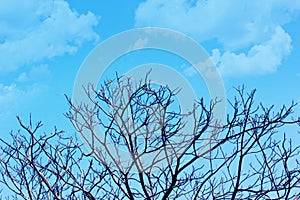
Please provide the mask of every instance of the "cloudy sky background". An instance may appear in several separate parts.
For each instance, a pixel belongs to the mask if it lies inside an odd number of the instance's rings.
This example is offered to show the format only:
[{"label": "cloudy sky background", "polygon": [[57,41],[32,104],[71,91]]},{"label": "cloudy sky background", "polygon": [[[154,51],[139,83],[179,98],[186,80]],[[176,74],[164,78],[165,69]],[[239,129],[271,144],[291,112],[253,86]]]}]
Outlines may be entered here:
[{"label": "cloudy sky background", "polygon": [[[226,91],[228,96],[234,93],[232,87],[244,84],[248,90],[257,88],[257,102],[262,101],[269,105],[274,104],[279,105],[288,104],[293,100],[300,101],[300,94],[299,90],[300,82],[300,1],[290,0],[281,1],[277,0],[258,1],[234,0],[227,1],[207,0],[173,0],[119,1],[115,0],[107,1],[99,1],[87,0],[83,2],[78,0],[30,0],[24,1],[12,0],[8,1],[0,0],[0,133],[0,137],[5,137],[9,131],[18,129],[15,116],[19,115],[26,121],[31,112],[34,120],[43,120],[46,129],[50,129],[55,125],[62,129],[67,129],[71,126],[62,114],[67,111],[67,105],[63,94],[72,95],[73,84],[81,64],[90,51],[106,39],[118,33],[132,28],[153,26],[173,29],[181,32],[194,39],[205,48],[219,69],[224,81]],[[193,69],[188,66],[183,66],[182,73],[188,77],[194,76]],[[295,111],[300,114],[299,107]]]}]

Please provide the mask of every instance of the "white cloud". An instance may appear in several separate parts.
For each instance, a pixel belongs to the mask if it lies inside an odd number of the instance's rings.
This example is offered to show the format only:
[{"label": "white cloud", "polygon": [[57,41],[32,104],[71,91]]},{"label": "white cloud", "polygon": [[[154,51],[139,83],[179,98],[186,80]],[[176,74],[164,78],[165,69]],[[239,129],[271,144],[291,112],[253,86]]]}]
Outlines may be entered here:
[{"label": "white cloud", "polygon": [[[213,55],[213,60],[217,59],[222,70],[227,75],[232,74],[233,69],[237,73],[251,74],[259,72],[261,74],[273,71],[279,66],[283,58],[289,54],[291,50],[291,38],[284,30],[282,26],[295,18],[299,12],[300,8],[300,1],[288,0],[284,1],[278,0],[271,0],[263,1],[255,0],[251,1],[243,0],[227,0],[223,1],[213,0],[198,0],[194,1],[182,0],[176,0],[172,1],[166,0],[147,0],[139,5],[135,14],[136,26],[157,26],[171,28],[186,33],[199,41],[216,40],[220,45],[216,49]],[[274,49],[278,52],[268,52]],[[216,58],[218,51],[220,59]],[[229,66],[229,64],[237,64],[234,66]],[[275,57],[263,57],[265,56],[277,56]],[[233,59],[230,63],[227,59]],[[221,56],[221,52],[226,52],[222,55]]]},{"label": "white cloud", "polygon": [[100,36],[92,29],[98,24],[98,19],[93,13],[81,14],[71,9],[66,1],[60,0],[42,0],[38,1],[34,0],[22,1],[13,0],[9,1],[0,1],[0,57],[0,71],[11,71],[16,69],[23,65],[33,62],[41,61],[46,58],[50,58],[68,53],[70,54],[75,53],[84,41],[90,41],[97,40]]},{"label": "white cloud", "polygon": [[[237,54],[233,52],[227,51],[217,60],[215,60],[220,70],[223,75],[243,75],[252,73],[253,74],[258,74],[258,75],[276,71],[277,67],[281,65],[281,61],[291,52],[291,38],[281,27],[277,27],[275,32],[269,40],[261,44],[255,45],[246,53],[241,53]],[[219,50],[215,50],[212,55],[219,54]]]}]

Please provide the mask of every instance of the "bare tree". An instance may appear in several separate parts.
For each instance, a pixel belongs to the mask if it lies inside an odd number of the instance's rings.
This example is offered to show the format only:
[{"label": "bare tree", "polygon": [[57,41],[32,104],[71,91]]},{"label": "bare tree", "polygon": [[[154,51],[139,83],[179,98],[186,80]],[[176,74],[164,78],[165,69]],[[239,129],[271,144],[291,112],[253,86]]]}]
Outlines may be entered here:
[{"label": "bare tree", "polygon": [[0,138],[0,141],[4,144],[1,148],[1,181],[6,187],[12,191],[14,195],[7,196],[8,199],[64,199],[95,199],[94,195],[106,194],[103,178],[107,173],[103,169],[103,165],[90,154],[85,154],[84,149],[75,136],[68,136],[62,131],[55,130],[51,133],[41,133],[39,129],[43,125],[40,121],[34,126],[30,116],[29,126],[27,126],[18,118],[19,123],[22,129],[15,134],[11,134],[13,140],[12,144]]},{"label": "bare tree", "polygon": [[300,125],[300,118],[292,118],[294,103],[275,111],[274,106],[266,107],[261,104],[256,105],[254,101],[255,91],[247,93],[243,87],[236,88],[237,94],[233,101],[228,101],[231,106],[232,114],[228,114],[225,121],[221,123],[214,115],[214,109],[219,100],[212,100],[207,106],[203,99],[196,101],[189,111],[182,111],[176,99],[179,89],[172,89],[167,86],[153,85],[146,75],[145,80],[137,82],[128,77],[117,77],[113,80],[107,80],[98,89],[89,84],[85,89],[88,102],[76,103],[67,98],[71,110],[66,115],[80,136],[80,140],[57,131],[50,134],[37,134],[41,124],[26,126],[18,119],[27,136],[20,132],[11,135],[15,141],[11,144],[3,140],[1,160],[2,174],[1,182],[5,184],[19,197],[27,199],[164,199],[299,199],[300,176],[299,153],[299,144],[295,145],[283,131],[287,124],[296,127]]}]

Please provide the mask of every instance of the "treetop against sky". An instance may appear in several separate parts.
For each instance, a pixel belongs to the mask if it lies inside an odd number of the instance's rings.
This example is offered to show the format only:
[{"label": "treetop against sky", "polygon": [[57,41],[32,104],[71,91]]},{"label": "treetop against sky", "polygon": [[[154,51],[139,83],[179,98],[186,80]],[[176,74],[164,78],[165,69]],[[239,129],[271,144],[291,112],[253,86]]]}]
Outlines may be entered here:
[{"label": "treetop against sky", "polygon": [[[8,132],[19,129],[17,115],[26,120],[31,113],[34,121],[42,120],[45,133],[52,131],[54,125],[70,134],[76,131],[63,114],[69,109],[65,94],[80,102],[83,92],[82,84],[93,83],[97,91],[101,93],[101,83],[109,84],[117,82],[118,78],[126,74],[137,81],[148,73],[151,80],[157,87],[178,88],[177,103],[181,103],[181,110],[186,112],[195,99],[203,98],[208,104],[212,98],[221,102],[215,116],[220,114],[220,119],[224,120],[227,113],[232,112],[232,106],[227,100],[236,95],[236,87],[245,85],[245,92],[257,88],[256,97],[257,104],[262,101],[265,106],[275,105],[278,111],[282,105],[291,105],[293,100],[299,103],[300,70],[299,66],[300,44],[300,1],[290,0],[268,0],[264,1],[230,0],[221,2],[216,0],[178,0],[172,1],[164,0],[112,1],[46,0],[8,1],[0,0],[0,121],[1,139],[11,141]],[[288,138],[293,138],[292,142],[300,141],[294,126],[288,126],[283,129]],[[300,106],[295,104],[293,116],[300,116]]]}]

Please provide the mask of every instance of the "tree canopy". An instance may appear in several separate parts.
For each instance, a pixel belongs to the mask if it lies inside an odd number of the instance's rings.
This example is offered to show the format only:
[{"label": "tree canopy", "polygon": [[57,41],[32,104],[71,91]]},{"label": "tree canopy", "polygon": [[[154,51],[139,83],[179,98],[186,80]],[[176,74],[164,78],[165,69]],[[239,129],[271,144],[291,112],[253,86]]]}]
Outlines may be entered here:
[{"label": "tree canopy", "polygon": [[215,105],[224,100],[216,99],[206,102],[202,99],[196,99],[189,112],[182,111],[177,104],[176,96],[180,90],[163,85],[154,85],[147,77],[143,80],[136,82],[129,77],[124,76],[103,82],[98,88],[92,85],[86,85],[85,93],[91,103],[76,103],[67,97],[70,110],[64,115],[68,118],[77,132],[73,134],[56,129],[51,133],[42,133],[42,122],[33,123],[31,116],[28,125],[18,118],[21,129],[11,134],[13,144],[2,139],[0,168],[1,172],[0,182],[14,193],[9,198],[26,199],[175,199],[299,199],[300,176],[299,155],[299,145],[292,142],[293,134],[297,134],[297,129],[290,133],[284,133],[285,127],[289,125],[299,127],[300,119],[292,114],[296,104],[284,105],[279,109],[255,103],[255,90],[247,92],[244,86],[236,88],[236,97],[227,101],[231,108],[223,123],[214,117]]}]

